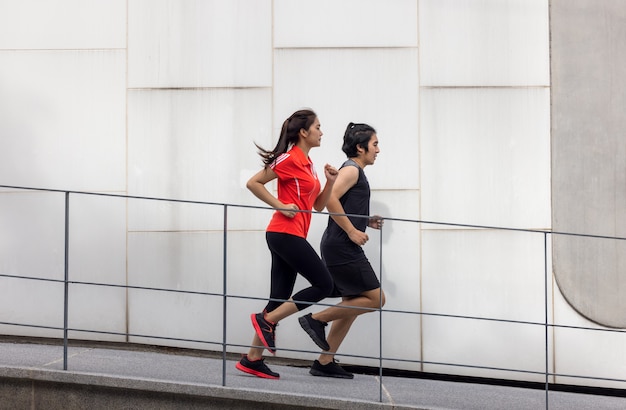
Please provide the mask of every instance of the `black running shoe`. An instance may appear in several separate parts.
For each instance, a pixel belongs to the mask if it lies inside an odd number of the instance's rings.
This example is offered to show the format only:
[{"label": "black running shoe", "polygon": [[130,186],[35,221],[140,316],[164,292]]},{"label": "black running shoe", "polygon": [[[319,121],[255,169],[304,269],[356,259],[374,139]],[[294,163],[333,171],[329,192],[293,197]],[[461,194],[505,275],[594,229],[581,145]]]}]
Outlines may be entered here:
[{"label": "black running shoe", "polygon": [[264,359],[262,358],[258,360],[252,361],[247,358],[247,355],[244,355],[241,360],[237,363],[235,367],[239,370],[246,373],[262,378],[273,379],[279,379],[279,373],[274,372],[264,363]]},{"label": "black running shoe", "polygon": [[328,323],[317,320],[313,318],[311,313],[306,315],[299,318],[299,322],[302,328],[308,333],[311,338],[316,344],[320,348],[325,351],[329,351],[330,348],[325,336],[325,328]]},{"label": "black running shoe", "polygon": [[354,375],[344,370],[341,366],[337,364],[335,360],[325,365],[321,365],[319,361],[315,360],[310,370],[309,374],[316,376],[328,377],[348,379],[353,379]]},{"label": "black running shoe", "polygon": [[277,325],[276,323],[272,323],[268,321],[264,318],[264,313],[258,313],[256,314],[251,314],[251,320],[257,334],[266,348],[274,355],[276,351],[275,346],[275,329]]}]

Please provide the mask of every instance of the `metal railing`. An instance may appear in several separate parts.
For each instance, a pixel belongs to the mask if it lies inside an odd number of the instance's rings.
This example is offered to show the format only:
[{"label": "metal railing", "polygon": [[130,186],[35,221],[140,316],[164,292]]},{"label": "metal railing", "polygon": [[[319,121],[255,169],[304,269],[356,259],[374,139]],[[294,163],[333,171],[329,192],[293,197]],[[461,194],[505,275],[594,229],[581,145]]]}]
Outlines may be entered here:
[{"label": "metal railing", "polygon": [[[226,361],[229,347],[252,347],[248,345],[229,343],[227,339],[227,311],[229,299],[248,299],[267,301],[266,296],[253,297],[228,293],[228,210],[234,208],[262,209],[269,211],[275,211],[267,207],[222,203],[115,194],[0,185],[0,189],[8,190],[56,193],[64,196],[64,280],[17,275],[0,272],[0,277],[31,281],[41,281],[62,284],[64,288],[63,321],[63,328],[41,324],[35,324],[8,322],[0,322],[3,325],[63,331],[63,371],[68,369],[68,348],[70,332],[78,332],[129,337],[145,338],[220,346],[223,361],[222,386],[226,386]],[[221,293],[107,283],[71,280],[69,266],[71,252],[70,239],[71,196],[93,196],[197,205],[223,208],[223,279],[223,289]],[[550,377],[558,377],[613,382],[626,383],[626,379],[618,378],[606,378],[584,375],[562,374],[550,371],[550,330],[559,328],[597,332],[607,332],[625,334],[626,330],[609,328],[593,328],[580,326],[562,325],[550,322],[549,292],[552,274],[549,264],[549,254],[548,245],[550,236],[561,235],[624,241],[626,238],[595,235],[586,235],[562,232],[439,222],[394,218],[382,215],[384,220],[402,223],[430,225],[440,227],[520,232],[543,236],[544,272],[543,321],[530,321],[407,310],[396,310],[383,307],[371,310],[378,312],[380,329],[379,336],[379,353],[377,357],[360,355],[341,354],[346,357],[373,359],[378,361],[379,388],[379,401],[383,401],[383,363],[387,361],[456,367],[537,375],[544,375],[546,408],[549,408]],[[476,321],[496,322],[524,326],[536,326],[544,328],[544,338],[545,368],[543,372],[508,368],[386,357],[383,350],[383,313]],[[69,321],[69,307],[70,285],[75,285],[118,288],[174,293],[222,298],[222,340],[202,340],[164,336],[104,331],[71,327]],[[382,289],[385,288],[382,263],[383,259],[383,227],[380,231],[379,260],[379,271]],[[314,305],[334,306],[323,301]],[[312,351],[302,350],[290,350],[297,352],[317,353]],[[357,215],[348,216],[363,217]]]}]

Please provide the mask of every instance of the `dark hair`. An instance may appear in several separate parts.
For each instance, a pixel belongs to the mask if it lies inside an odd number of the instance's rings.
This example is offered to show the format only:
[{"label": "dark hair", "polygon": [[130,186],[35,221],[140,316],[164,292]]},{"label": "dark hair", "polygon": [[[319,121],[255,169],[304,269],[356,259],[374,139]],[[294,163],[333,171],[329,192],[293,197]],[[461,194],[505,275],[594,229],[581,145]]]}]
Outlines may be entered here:
[{"label": "dark hair", "polygon": [[304,109],[295,112],[288,118],[283,123],[279,139],[277,144],[273,150],[266,150],[255,143],[259,154],[262,158],[265,166],[269,165],[280,155],[286,152],[290,147],[298,142],[300,129],[308,130],[314,122],[317,117],[316,113],[309,109]]},{"label": "dark hair", "polygon": [[376,133],[376,130],[372,127],[366,124],[358,123],[357,124],[350,122],[347,127],[344,136],[342,149],[349,159],[358,156],[357,147],[362,147],[367,153],[368,149],[368,145],[372,135]]}]

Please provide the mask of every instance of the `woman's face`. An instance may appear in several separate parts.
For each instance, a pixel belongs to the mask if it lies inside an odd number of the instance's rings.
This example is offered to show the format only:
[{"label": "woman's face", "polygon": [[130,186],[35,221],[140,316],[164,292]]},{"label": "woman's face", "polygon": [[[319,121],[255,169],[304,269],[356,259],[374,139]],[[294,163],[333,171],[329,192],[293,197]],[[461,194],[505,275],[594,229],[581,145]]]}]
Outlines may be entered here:
[{"label": "woman's face", "polygon": [[321,126],[318,118],[316,117],[314,121],[311,125],[308,130],[305,131],[304,136],[306,142],[309,147],[319,147],[321,144],[321,138],[323,134],[321,130]]},{"label": "woman's face", "polygon": [[371,165],[375,162],[377,155],[380,151],[378,144],[378,139],[376,134],[374,133],[371,137],[368,143],[368,150],[362,153],[362,158],[365,165]]}]

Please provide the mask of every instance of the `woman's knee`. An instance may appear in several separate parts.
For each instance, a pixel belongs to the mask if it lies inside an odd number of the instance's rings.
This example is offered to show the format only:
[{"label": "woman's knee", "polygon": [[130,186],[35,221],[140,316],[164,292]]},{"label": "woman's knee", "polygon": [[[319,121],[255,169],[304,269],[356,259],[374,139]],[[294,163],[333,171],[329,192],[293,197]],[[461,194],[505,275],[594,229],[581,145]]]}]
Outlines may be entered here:
[{"label": "woman's knee", "polygon": [[320,281],[317,286],[320,290],[320,292],[324,294],[324,298],[328,297],[333,291],[334,287],[334,283],[330,277],[329,276],[328,280]]},{"label": "woman's knee", "polygon": [[386,301],[386,298],[384,292],[379,288],[368,292],[367,296],[370,301],[370,308],[379,308],[385,305]]}]

